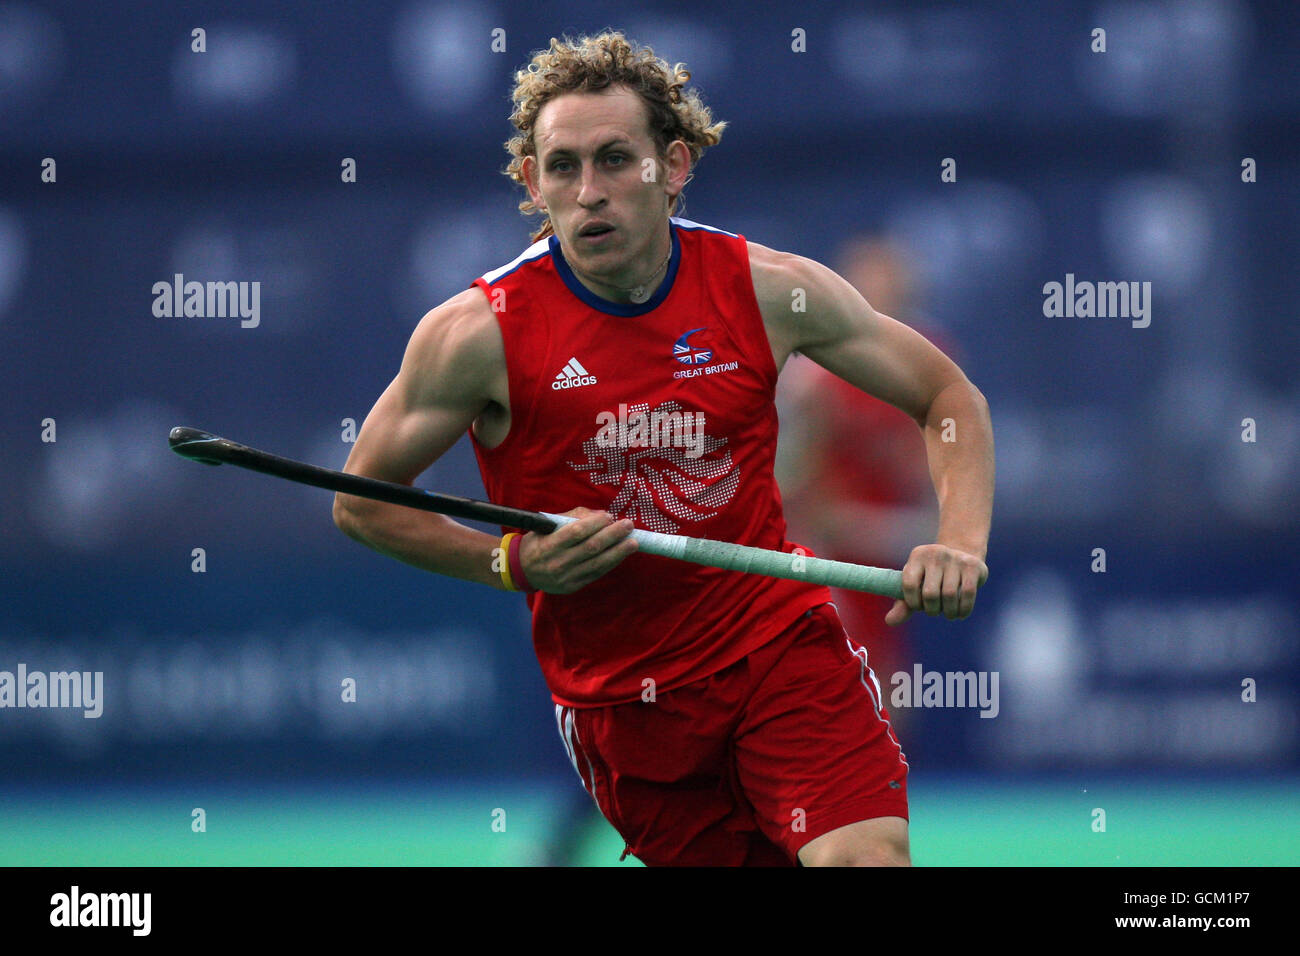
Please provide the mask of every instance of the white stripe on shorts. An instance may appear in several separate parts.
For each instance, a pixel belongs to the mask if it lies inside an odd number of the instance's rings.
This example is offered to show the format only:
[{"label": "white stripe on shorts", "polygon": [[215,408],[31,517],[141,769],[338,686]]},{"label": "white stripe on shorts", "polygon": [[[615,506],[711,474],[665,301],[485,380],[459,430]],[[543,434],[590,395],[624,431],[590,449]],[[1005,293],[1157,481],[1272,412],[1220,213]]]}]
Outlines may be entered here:
[{"label": "white stripe on shorts", "polygon": [[[567,754],[583,786],[593,798],[603,815],[603,810],[595,793],[596,782],[593,765],[582,746],[576,730],[575,714],[573,709],[556,704],[555,709],[557,722]],[[589,770],[590,785],[583,777],[577,761],[577,754],[580,750]]]},{"label": "white stripe on shorts", "polygon": [[[860,680],[872,700],[876,716],[886,724],[887,733],[898,749],[901,761],[910,771],[910,766],[907,762],[900,743],[893,731],[892,723],[881,714],[881,700],[883,696],[878,680],[868,661],[868,653],[865,647],[855,644],[841,623],[841,629],[851,655],[860,661]],[[831,605],[838,615],[838,610],[832,602]],[[869,676],[870,684],[866,681]]]}]

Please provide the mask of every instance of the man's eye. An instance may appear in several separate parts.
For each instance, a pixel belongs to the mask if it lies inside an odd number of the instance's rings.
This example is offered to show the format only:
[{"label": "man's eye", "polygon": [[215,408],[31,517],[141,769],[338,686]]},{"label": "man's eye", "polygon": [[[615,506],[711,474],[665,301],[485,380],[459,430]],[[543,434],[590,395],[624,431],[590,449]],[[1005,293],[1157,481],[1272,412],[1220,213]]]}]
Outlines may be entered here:
[{"label": "man's eye", "polygon": [[607,156],[607,161],[619,165],[623,163],[626,159],[626,156],[620,153],[612,153]]},{"label": "man's eye", "polygon": [[569,161],[560,160],[552,163],[551,166],[552,171],[561,173],[569,171],[570,165]]}]

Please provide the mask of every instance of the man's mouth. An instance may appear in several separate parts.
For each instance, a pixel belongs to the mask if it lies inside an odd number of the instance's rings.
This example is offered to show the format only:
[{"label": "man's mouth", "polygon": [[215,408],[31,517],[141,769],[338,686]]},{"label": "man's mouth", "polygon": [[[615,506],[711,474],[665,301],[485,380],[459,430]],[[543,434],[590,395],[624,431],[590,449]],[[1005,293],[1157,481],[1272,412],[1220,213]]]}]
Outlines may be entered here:
[{"label": "man's mouth", "polygon": [[613,231],[614,227],[608,223],[600,222],[593,222],[584,226],[579,230],[578,235],[581,238],[593,238],[607,234]]}]

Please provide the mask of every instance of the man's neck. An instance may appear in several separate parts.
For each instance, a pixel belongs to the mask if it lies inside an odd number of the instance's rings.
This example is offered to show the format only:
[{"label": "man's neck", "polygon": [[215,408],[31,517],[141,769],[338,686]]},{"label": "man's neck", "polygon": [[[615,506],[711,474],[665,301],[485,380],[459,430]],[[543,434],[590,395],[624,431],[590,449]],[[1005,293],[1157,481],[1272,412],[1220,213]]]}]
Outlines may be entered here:
[{"label": "man's neck", "polygon": [[[657,242],[652,244],[652,253],[647,262],[638,262],[635,268],[627,270],[617,283],[587,275],[569,258],[568,265],[576,279],[586,288],[600,298],[619,304],[640,304],[651,298],[667,278],[667,267],[672,251],[671,228],[666,224]],[[626,284],[621,280],[627,278]]]}]

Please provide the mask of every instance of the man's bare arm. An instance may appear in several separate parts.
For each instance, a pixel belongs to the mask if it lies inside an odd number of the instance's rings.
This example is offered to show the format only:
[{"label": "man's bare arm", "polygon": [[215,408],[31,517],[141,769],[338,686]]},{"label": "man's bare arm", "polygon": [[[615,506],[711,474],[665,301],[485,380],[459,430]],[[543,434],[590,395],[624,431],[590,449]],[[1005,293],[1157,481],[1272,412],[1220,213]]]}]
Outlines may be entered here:
[{"label": "man's bare arm", "polygon": [[[504,352],[496,322],[481,291],[474,287],[458,295],[425,315],[412,335],[398,373],[367,415],[344,469],[348,473],[408,484],[446,452],[483,412],[504,413]],[[351,537],[380,552],[430,571],[503,588],[500,576],[492,571],[492,552],[499,544],[498,537],[466,527],[447,517],[339,493],[335,499],[333,514],[336,525]]]},{"label": "man's bare arm", "polygon": [[[986,399],[954,363],[935,346],[906,325],[875,311],[847,281],[813,260],[749,244],[756,292],[778,368],[796,351],[869,394],[895,405],[916,420],[925,437],[931,475],[940,505],[940,522],[935,544],[916,547],[903,570],[904,601],[896,603],[885,620],[901,624],[915,609],[956,619],[968,616],[988,572],[985,562],[991,520],[994,479],[993,431]],[[802,301],[804,311],[793,308]]]},{"label": "man's bare arm", "polygon": [[[509,393],[503,344],[495,318],[482,291],[473,287],[426,314],[413,333],[399,371],[366,418],[344,468],[346,472],[409,485],[473,425],[479,438],[492,446],[504,438],[509,426]],[[504,589],[504,583],[492,560],[500,539],[439,515],[339,493],[335,499],[333,514],[336,525],[351,537],[380,552],[426,570]],[[529,583],[540,590],[568,594],[609,570],[637,548],[630,521],[615,522],[607,513],[578,508],[566,513],[581,519],[548,535],[526,534],[520,556]]]}]

